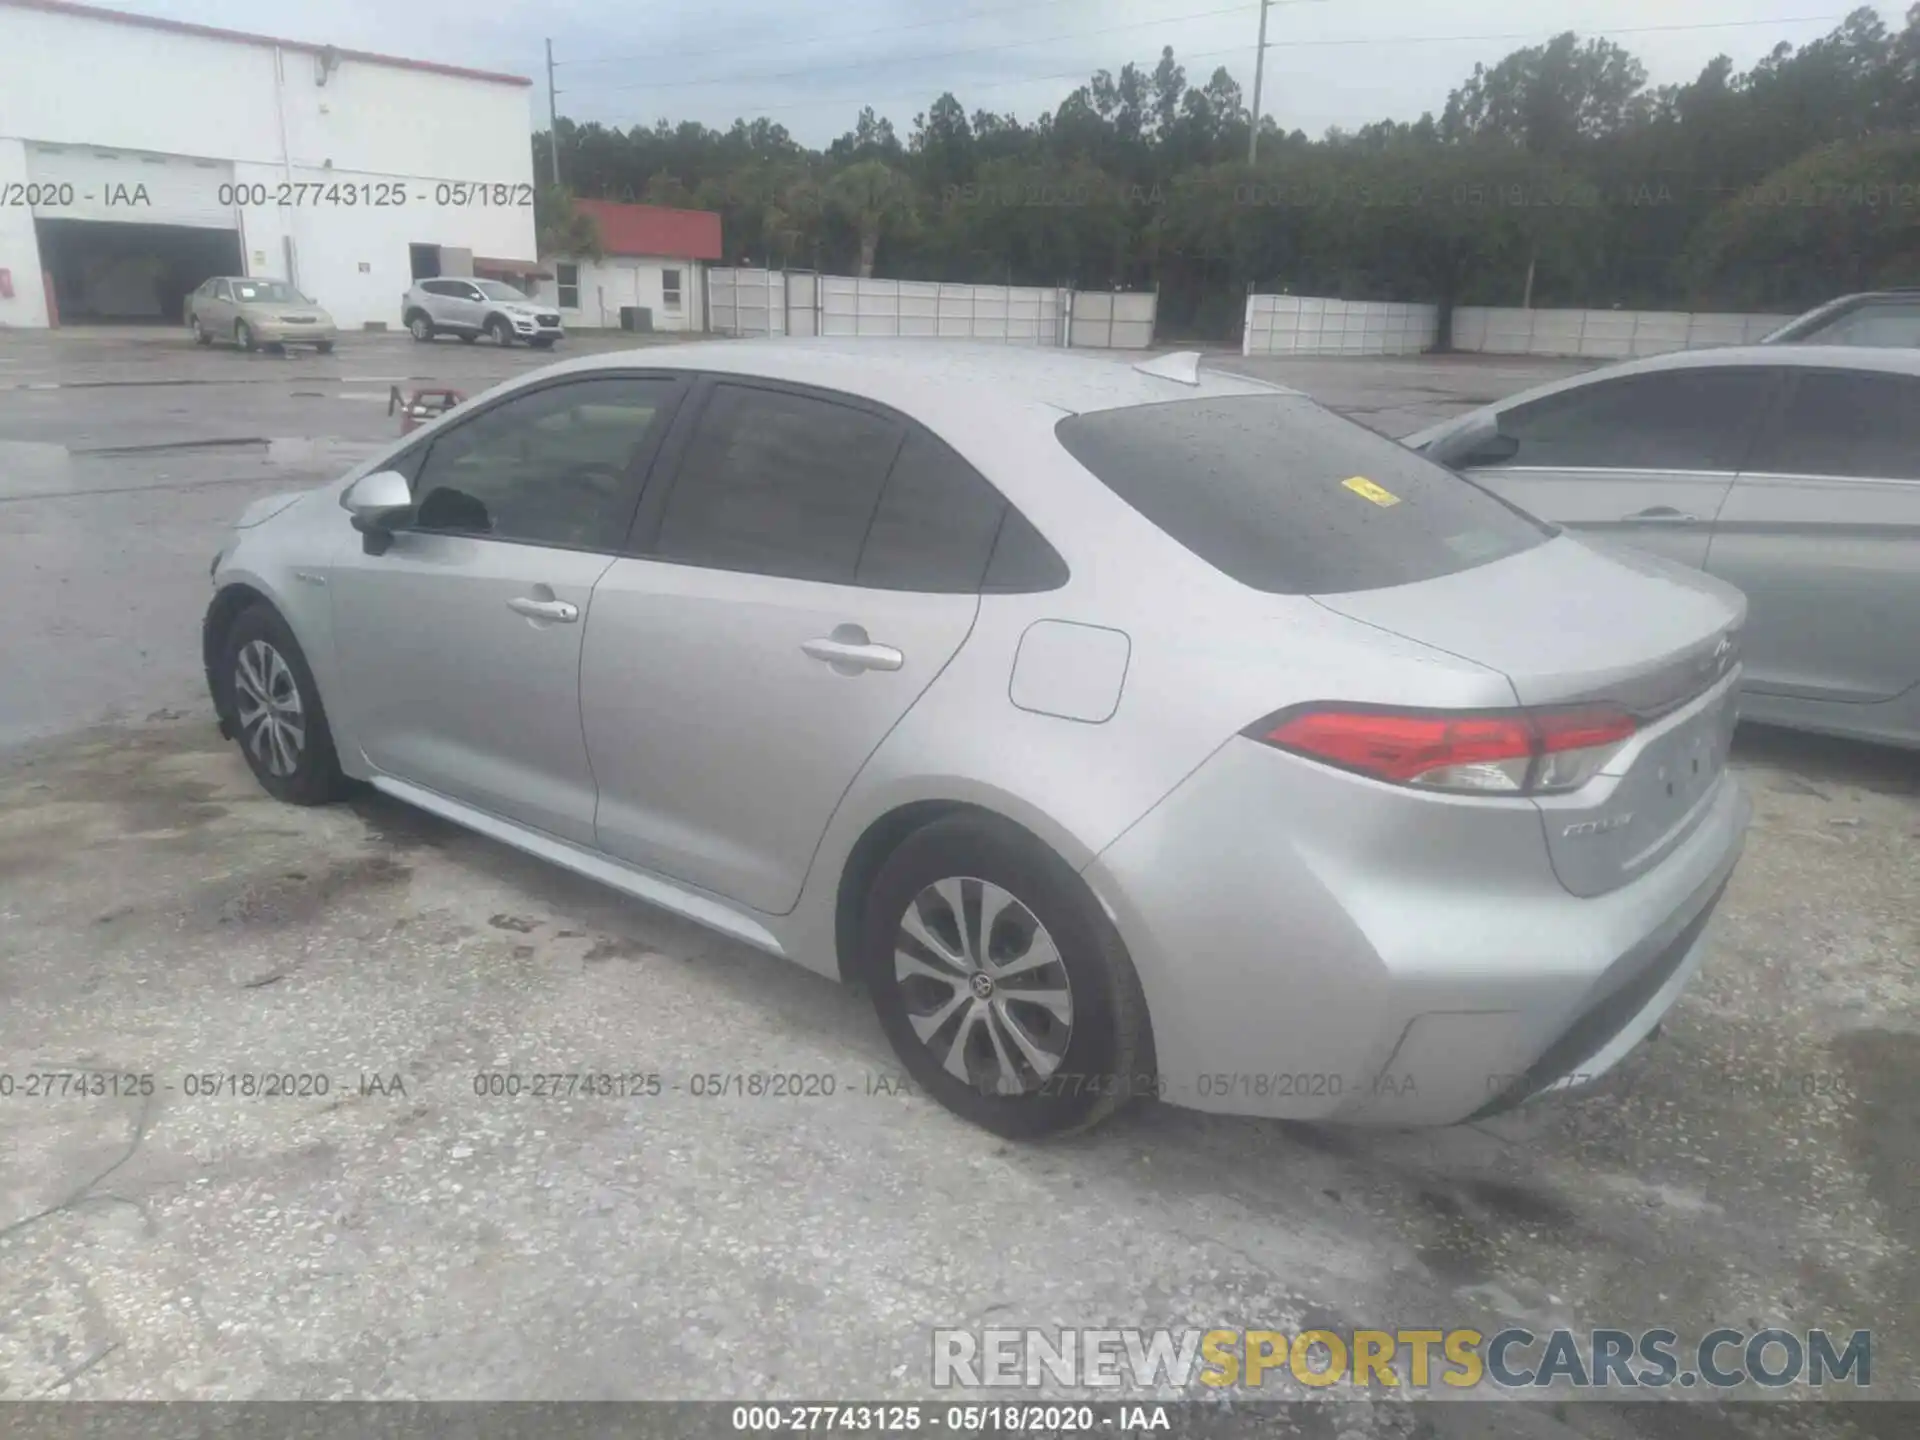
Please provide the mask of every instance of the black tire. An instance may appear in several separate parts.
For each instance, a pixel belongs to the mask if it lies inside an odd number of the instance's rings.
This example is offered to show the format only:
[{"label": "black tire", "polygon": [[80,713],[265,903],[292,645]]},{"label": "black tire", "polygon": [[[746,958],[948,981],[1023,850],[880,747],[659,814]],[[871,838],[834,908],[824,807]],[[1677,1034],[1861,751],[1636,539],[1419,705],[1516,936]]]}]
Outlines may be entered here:
[{"label": "black tire", "polygon": [[514,337],[511,324],[497,315],[488,320],[485,329],[494,342],[503,348],[511,347]]},{"label": "black tire", "polygon": [[324,355],[329,355],[333,353],[334,349],[334,342],[330,341],[322,341],[316,343],[316,349],[319,354]]},{"label": "black tire", "polygon": [[[222,640],[218,676],[220,708],[257,780],[270,795],[289,804],[312,806],[338,800],[347,790],[315,680],[297,641],[279,613],[266,603],[255,603],[235,617]],[[257,676],[261,671],[257,646],[266,646],[268,653],[279,657],[297,694],[303,737],[291,766],[275,774],[275,747],[264,726],[246,727],[247,704],[241,677],[243,651]],[[270,689],[275,689],[270,666],[266,676]]]},{"label": "black tire", "polygon": [[474,344],[478,337],[477,333],[471,332],[461,332],[458,337],[462,343],[469,344]]},{"label": "black tire", "polygon": [[251,330],[244,321],[236,321],[234,329],[234,341],[239,348],[247,352],[254,352],[258,347],[258,343]]},{"label": "black tire", "polygon": [[[915,1081],[953,1112],[1005,1138],[1028,1139],[1091,1128],[1154,1086],[1152,1047],[1144,994],[1120,937],[1073,869],[1027,833],[996,817],[970,812],[934,823],[910,835],[885,862],[869,890],[864,908],[858,967],[895,1053]],[[979,930],[979,882],[1000,887],[1052,938],[1060,963],[1029,974],[1057,994],[1057,973],[1065,971],[1071,1020],[1059,1042],[1057,1062],[1044,1079],[1029,1065],[1019,1095],[1000,1094],[950,1073],[932,1046],[949,1051],[961,1030],[969,1030],[967,1050],[991,1066],[989,1026],[976,1023],[966,1002],[923,1043],[909,1017],[938,1011],[942,999],[962,992],[921,977],[896,977],[895,954],[902,920],[928,886],[959,877],[970,926]],[[1019,1012],[1023,1026],[1049,1021],[1029,1001]],[[1013,1000],[1017,986],[1002,980],[1001,1001]]]},{"label": "black tire", "polygon": [[416,310],[406,317],[407,328],[413,339],[418,343],[429,343],[434,340],[436,333],[435,327],[431,319],[425,312]]},{"label": "black tire", "polygon": [[196,343],[201,346],[210,346],[212,342],[212,337],[201,325],[197,316],[191,316],[189,323],[191,332]]}]

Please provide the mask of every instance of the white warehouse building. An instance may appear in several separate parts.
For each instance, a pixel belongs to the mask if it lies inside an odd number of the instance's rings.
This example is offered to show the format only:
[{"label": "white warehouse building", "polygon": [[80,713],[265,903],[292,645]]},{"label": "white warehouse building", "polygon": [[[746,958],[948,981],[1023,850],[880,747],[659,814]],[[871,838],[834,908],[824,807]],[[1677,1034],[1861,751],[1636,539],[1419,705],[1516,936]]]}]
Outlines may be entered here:
[{"label": "white warehouse building", "polygon": [[0,327],[180,320],[182,298],[210,275],[252,275],[285,278],[326,307],[343,329],[400,327],[400,296],[417,277],[471,274],[475,263],[533,268],[536,258],[529,79],[139,16],[58,0],[0,0]]}]

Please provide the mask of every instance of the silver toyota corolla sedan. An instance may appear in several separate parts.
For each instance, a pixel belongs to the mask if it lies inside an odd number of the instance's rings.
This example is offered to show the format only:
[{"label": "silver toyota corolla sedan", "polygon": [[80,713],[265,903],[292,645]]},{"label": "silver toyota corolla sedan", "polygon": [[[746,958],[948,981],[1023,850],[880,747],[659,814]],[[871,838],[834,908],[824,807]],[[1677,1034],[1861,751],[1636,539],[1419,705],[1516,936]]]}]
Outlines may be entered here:
[{"label": "silver toyota corolla sedan", "polygon": [[1695,571],[1562,535],[1445,469],[1290,392],[1174,357],[1137,366],[1040,350],[866,341],[712,343],[576,359],[483,393],[333,484],[255,503],[214,562],[203,652],[220,719],[269,793],[299,804],[327,801],[351,779],[869,992],[902,1064],[954,1111],[1008,1136],[1085,1127],[1140,1093],[1206,1111],[1389,1123],[1451,1123],[1597,1078],[1653,1029],[1701,963],[1703,933],[1741,848],[1749,805],[1726,768],[1745,606],[1739,592]]},{"label": "silver toyota corolla sedan", "polygon": [[1528,391],[1406,437],[1404,442],[1544,518],[1587,534],[1621,541],[1710,573],[1741,589],[1749,599],[1741,712],[1748,719],[1920,748],[1920,350],[1773,344],[1673,353],[1610,366]]}]

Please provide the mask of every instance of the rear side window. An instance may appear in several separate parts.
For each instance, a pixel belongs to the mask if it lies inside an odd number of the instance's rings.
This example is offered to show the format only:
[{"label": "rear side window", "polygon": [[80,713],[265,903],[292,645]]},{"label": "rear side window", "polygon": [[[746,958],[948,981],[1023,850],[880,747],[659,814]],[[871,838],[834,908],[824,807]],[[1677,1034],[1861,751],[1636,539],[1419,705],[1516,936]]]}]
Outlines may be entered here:
[{"label": "rear side window", "polygon": [[900,424],[865,410],[787,392],[724,383],[716,387],[696,429],[665,508],[653,553],[668,561],[796,579],[851,585],[866,536],[902,437]]},{"label": "rear side window", "polygon": [[859,558],[856,583],[865,587],[944,593],[977,593],[981,587],[1007,505],[989,483],[945,444],[918,428],[911,431],[895,462],[873,517]]},{"label": "rear side window", "polygon": [[1909,479],[1920,479],[1920,379],[1906,376],[1835,371],[1809,371],[1799,375],[1785,409],[1746,467],[1751,472]]},{"label": "rear side window", "polygon": [[1241,583],[1271,594],[1340,593],[1389,587],[1443,576],[1512,555],[1543,542],[1552,532],[1445,468],[1298,397],[1275,395],[1178,401],[1077,415],[1060,422],[1055,434],[1070,453],[1114,492],[1187,549]]},{"label": "rear side window", "polygon": [[1774,391],[1774,372],[1762,367],[1676,369],[1580,386],[1503,412],[1499,418],[1500,433],[1518,441],[1518,449],[1504,464],[1515,467],[1644,469],[1728,471],[1738,469],[1748,443],[1766,416]]}]

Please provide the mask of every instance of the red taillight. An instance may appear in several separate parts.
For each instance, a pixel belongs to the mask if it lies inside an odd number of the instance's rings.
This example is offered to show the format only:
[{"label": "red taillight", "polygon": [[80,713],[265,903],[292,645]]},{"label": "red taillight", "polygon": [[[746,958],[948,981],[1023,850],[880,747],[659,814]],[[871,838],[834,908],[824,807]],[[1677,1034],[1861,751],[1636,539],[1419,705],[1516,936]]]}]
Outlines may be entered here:
[{"label": "red taillight", "polygon": [[1608,708],[1555,711],[1482,713],[1379,710],[1316,706],[1295,710],[1248,732],[1282,749],[1389,782],[1455,791],[1525,794],[1570,790],[1587,783],[1638,726],[1631,714]]}]

